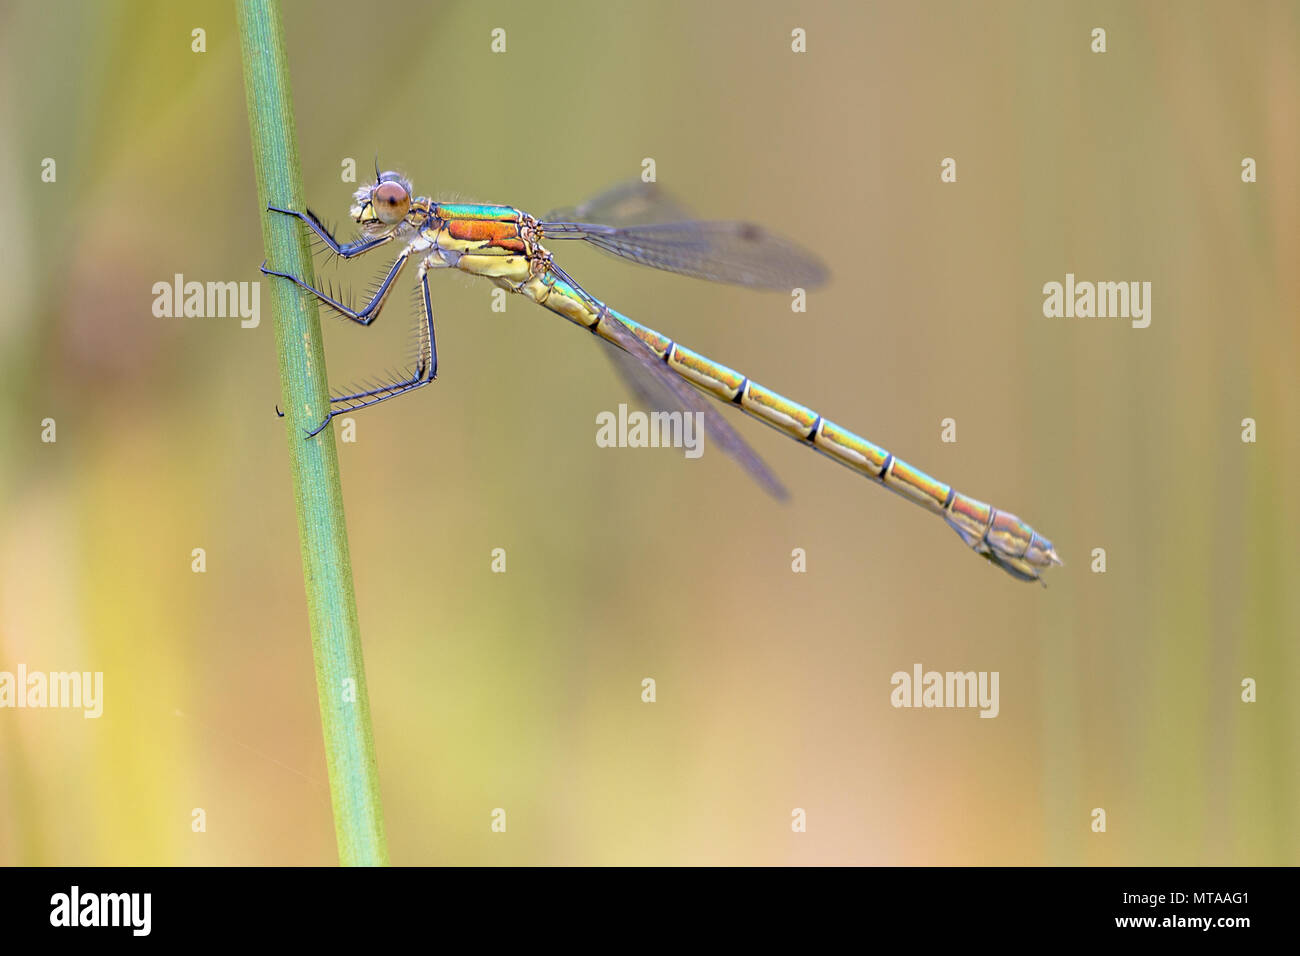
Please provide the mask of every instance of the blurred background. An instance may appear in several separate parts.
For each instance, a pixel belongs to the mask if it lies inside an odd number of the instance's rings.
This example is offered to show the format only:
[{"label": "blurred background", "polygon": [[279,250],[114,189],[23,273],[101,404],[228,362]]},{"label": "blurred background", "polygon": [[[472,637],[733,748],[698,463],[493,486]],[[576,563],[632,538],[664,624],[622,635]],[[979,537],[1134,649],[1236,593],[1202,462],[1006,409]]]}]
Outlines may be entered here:
[{"label": "blurred background", "polygon": [[[835,277],[794,315],[787,296],[705,284],[563,246],[562,262],[587,288],[629,314],[819,410],[968,494],[1016,512],[1054,540],[1066,563],[1042,588],[1017,582],[971,554],[942,522],[743,416],[728,413],[794,493],[778,505],[722,455],[596,447],[595,415],[630,399],[590,336],[517,296],[495,314],[486,282],[436,275],[440,378],[426,391],[356,415],[357,441],[339,450],[391,856],[396,864],[1293,864],[1300,861],[1300,705],[1295,697],[1300,454],[1298,4],[600,3],[286,3],[285,17],[306,196],[327,219],[346,222],[345,158],[406,170],[420,194],[512,204],[541,215],[657,165],[658,183],[705,218],[751,218],[820,251]],[[0,709],[0,864],[332,864],[337,858],[325,771],[267,290],[256,330],[231,319],[155,318],[154,282],[256,281],[263,256],[233,6],[5,1],[0,22],[0,417],[0,669],[103,671],[105,713]],[[331,377],[338,386],[395,364],[411,323],[404,286],[372,330],[323,317]],[[890,707],[891,674],[924,668],[1000,672],[1000,715]],[[1152,282],[1152,323],[1042,317],[1043,283],[1082,279]],[[318,273],[361,290],[380,263],[363,260]],[[508,811],[508,833],[489,832],[494,807]],[[939,182],[944,157],[957,159],[957,184]],[[1108,53],[1090,52],[1092,28],[1106,28]],[[1259,183],[1241,182],[1242,158],[1257,160]],[[491,549],[506,549],[507,573],[490,573]],[[640,702],[644,677],[658,681],[658,703]],[[790,832],[794,807],[808,811],[808,833]],[[1258,702],[1241,703],[1242,679],[1258,681]],[[807,573],[791,573],[792,549],[806,549]],[[1242,419],[1257,421],[1258,442],[1242,443]],[[806,30],[807,53],[791,52],[792,29]],[[41,442],[42,419],[57,421],[57,442]],[[506,53],[491,53],[492,29],[506,30]]]}]

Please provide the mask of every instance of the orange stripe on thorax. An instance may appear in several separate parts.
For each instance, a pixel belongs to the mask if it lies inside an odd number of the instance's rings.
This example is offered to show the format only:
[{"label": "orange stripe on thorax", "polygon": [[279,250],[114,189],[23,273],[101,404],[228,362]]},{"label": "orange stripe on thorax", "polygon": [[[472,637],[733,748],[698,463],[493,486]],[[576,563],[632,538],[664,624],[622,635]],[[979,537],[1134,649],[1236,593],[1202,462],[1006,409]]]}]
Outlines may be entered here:
[{"label": "orange stripe on thorax", "polygon": [[480,220],[453,219],[447,221],[445,227],[449,235],[457,240],[472,243],[480,243],[489,248],[498,248],[520,254],[528,252],[524,242],[520,237],[517,223]]}]

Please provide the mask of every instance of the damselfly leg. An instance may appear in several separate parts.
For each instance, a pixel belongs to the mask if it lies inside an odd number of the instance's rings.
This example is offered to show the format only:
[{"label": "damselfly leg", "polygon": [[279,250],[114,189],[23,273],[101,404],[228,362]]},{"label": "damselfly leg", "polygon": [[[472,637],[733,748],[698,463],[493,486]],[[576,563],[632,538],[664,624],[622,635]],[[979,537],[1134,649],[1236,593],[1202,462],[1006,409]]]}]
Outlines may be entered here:
[{"label": "damselfly leg", "polygon": [[383,306],[394,283],[410,255],[410,250],[406,249],[398,256],[381,282],[377,285],[369,302],[363,309],[357,310],[340,301],[334,296],[317,289],[291,274],[269,269],[265,263],[261,267],[261,273],[290,280],[305,292],[310,293],[342,317],[366,327],[374,322]]},{"label": "damselfly leg", "polygon": [[332,253],[345,259],[350,259],[363,254],[391,240],[391,235],[371,237],[363,237],[344,243],[339,243],[314,213],[309,210],[301,212],[268,205],[267,210],[297,218],[310,227],[313,232],[329,249]]},{"label": "damselfly leg", "polygon": [[438,364],[436,341],[427,272],[422,264],[420,272],[418,292],[422,307],[421,321],[416,330],[417,352],[413,369],[408,375],[389,382],[381,382],[372,387],[330,397],[330,404],[341,406],[330,410],[320,423],[305,433],[305,437],[311,438],[318,434],[338,415],[375,405],[425,386],[436,379]]},{"label": "damselfly leg", "polygon": [[[412,251],[408,245],[396,258],[384,277],[374,289],[371,299],[363,309],[357,310],[342,302],[336,297],[315,288],[293,275],[268,268],[265,262],[261,267],[262,273],[288,279],[305,291],[313,295],[341,316],[364,326],[370,325],[378,316],[396,280]],[[306,223],[334,249],[346,258],[352,258],[374,248],[379,242],[363,240],[340,245],[333,238],[313,216],[269,206],[269,210],[296,217]]]}]

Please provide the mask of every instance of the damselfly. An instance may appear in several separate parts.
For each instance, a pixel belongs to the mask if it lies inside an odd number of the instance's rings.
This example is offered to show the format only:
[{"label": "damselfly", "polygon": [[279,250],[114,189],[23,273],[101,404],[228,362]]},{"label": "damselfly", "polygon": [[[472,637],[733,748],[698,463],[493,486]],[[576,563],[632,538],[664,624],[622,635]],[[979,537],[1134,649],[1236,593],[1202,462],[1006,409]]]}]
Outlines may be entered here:
[{"label": "damselfly", "polygon": [[340,315],[366,327],[377,318],[404,266],[417,258],[420,311],[413,364],[405,375],[332,397],[330,411],[307,437],[317,435],[336,415],[387,400],[425,386],[436,378],[438,363],[428,272],[445,267],[490,279],[500,287],[529,299],[589,330],[624,353],[622,369],[642,400],[702,415],[709,440],[735,458],[769,493],[782,498],[786,492],[766,465],[700,392],[739,409],[942,517],[969,547],[1020,580],[1039,580],[1041,570],[1061,563],[1050,541],[1015,516],[960,493],[841,426],[604,305],[555,263],[544,240],[582,240],[608,253],[657,269],[760,289],[808,289],[824,281],[827,273],[817,259],[797,246],[748,223],[690,221],[641,184],[616,188],[566,215],[538,219],[512,206],[439,202],[413,194],[410,182],[395,172],[376,173],[376,180],[357,189],[350,213],[364,233],[352,242],[340,243],[314,214],[270,206],[271,211],[299,218],[332,253],[349,260],[388,244],[401,247],[366,304],[358,309],[292,275],[263,266],[263,272],[292,281]]}]

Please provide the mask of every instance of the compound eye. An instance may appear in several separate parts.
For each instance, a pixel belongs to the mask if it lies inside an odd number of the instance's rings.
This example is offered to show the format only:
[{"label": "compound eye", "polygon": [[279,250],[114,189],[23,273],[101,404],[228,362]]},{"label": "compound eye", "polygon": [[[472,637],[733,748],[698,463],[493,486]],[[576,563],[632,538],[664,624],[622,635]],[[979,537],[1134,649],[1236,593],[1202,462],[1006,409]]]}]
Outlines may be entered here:
[{"label": "compound eye", "polygon": [[376,216],[384,223],[390,225],[400,222],[408,213],[410,206],[410,195],[400,183],[386,182],[377,186],[372,192],[371,199]]}]

